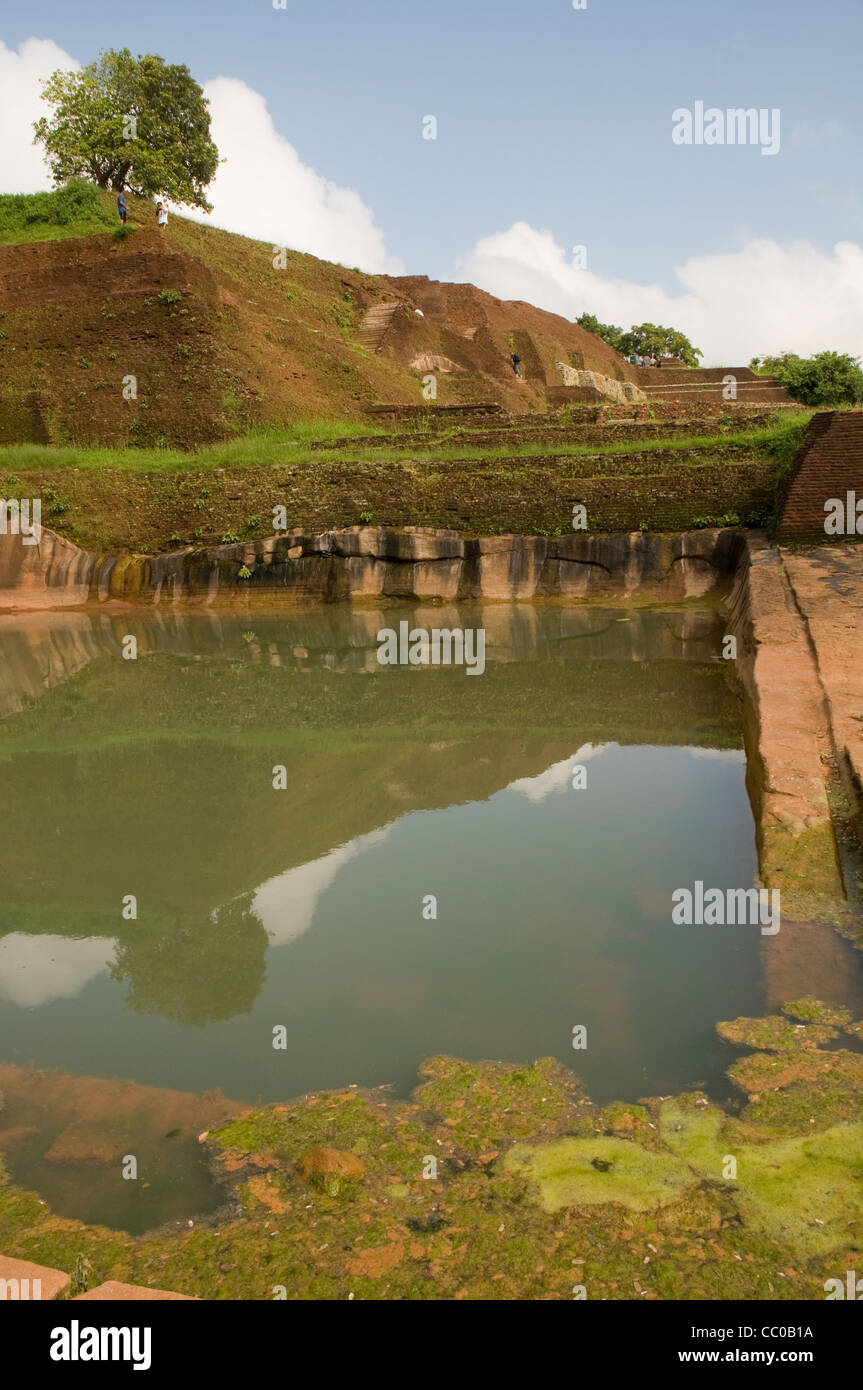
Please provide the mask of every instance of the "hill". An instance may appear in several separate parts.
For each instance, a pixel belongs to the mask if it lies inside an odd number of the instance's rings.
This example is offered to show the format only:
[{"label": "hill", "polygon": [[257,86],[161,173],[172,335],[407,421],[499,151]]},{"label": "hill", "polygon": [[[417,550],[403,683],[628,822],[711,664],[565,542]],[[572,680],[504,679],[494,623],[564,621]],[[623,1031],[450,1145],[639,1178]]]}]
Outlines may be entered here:
[{"label": "hill", "polygon": [[[547,388],[564,381],[557,363],[600,373],[619,384],[634,380],[634,369],[604,342],[564,319],[520,302],[502,301],[472,286],[367,274],[289,250],[274,269],[274,247],[172,215],[167,233],[155,229],[152,205],[129,198],[129,228],[108,230],[115,217],[111,198],[86,185],[73,185],[54,193],[0,199],[0,441],[189,447],[243,433],[252,426],[326,418],[358,419],[376,404],[422,405],[422,378],[435,373],[439,404],[494,402],[519,413],[545,409]],[[512,371],[511,352],[522,357],[522,379]],[[128,378],[134,377],[138,398],[130,397]]]}]

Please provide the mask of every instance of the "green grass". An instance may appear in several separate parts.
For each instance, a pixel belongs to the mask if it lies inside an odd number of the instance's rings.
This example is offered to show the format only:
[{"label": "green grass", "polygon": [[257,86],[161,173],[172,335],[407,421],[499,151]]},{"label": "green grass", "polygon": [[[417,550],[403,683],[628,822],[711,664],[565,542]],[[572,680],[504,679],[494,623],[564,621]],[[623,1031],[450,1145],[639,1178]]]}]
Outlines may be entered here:
[{"label": "green grass", "polygon": [[82,236],[112,230],[120,225],[116,213],[112,211],[96,186],[83,180],[74,180],[56,191],[30,194],[12,194],[0,196],[0,244],[13,244]]},{"label": "green grass", "polygon": [[0,468],[18,471],[116,468],[134,473],[168,473],[221,468],[267,467],[307,461],[303,456],[311,443],[348,437],[380,437],[381,445],[362,443],[355,450],[315,448],[314,463],[396,462],[422,455],[434,461],[468,460],[493,462],[513,458],[610,457],[635,453],[691,453],[698,456],[718,448],[724,453],[733,445],[735,453],[747,448],[770,454],[784,471],[793,457],[810,417],[808,413],[783,414],[767,427],[736,432],[657,439],[630,439],[599,444],[503,442],[499,445],[469,447],[447,443],[447,434],[437,435],[424,446],[394,444],[392,432],[364,421],[312,420],[281,428],[259,428],[235,439],[217,443],[189,452],[173,449],[107,448],[23,444],[0,447]]}]

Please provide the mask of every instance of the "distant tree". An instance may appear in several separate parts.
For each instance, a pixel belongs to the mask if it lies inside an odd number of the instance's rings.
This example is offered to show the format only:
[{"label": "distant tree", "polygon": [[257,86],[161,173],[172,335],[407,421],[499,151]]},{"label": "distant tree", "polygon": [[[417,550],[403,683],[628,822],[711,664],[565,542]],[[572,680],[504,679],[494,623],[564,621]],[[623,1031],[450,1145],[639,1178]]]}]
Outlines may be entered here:
[{"label": "distant tree", "polygon": [[44,145],[55,184],[62,184],[75,177],[88,178],[104,189],[127,190],[141,197],[160,195],[177,203],[212,210],[204,194],[218,167],[219,153],[210,136],[210,119],[207,100],[185,65],[170,65],[157,55],[133,56],[128,49],[100,51],[99,58],[79,71],[56,70],[42,85],[42,94],[54,112],[34,123],[35,141]]},{"label": "distant tree", "polygon": [[792,397],[803,404],[811,406],[844,405],[860,404],[863,399],[863,370],[858,358],[833,351],[822,351],[806,359],[788,351],[776,356],[755,357],[749,364],[753,371],[774,376],[781,382]]},{"label": "distant tree", "polygon": [[618,349],[625,357],[639,356],[654,357],[672,357],[679,358],[689,367],[698,367],[698,358],[703,356],[702,350],[697,349],[683,333],[672,328],[660,326],[649,323],[632,326],[629,332],[622,335]]},{"label": "distant tree", "polygon": [[584,312],[575,322],[587,332],[599,337],[616,350],[620,351],[620,342],[624,335],[624,330],[614,325],[603,324],[593,315]]}]

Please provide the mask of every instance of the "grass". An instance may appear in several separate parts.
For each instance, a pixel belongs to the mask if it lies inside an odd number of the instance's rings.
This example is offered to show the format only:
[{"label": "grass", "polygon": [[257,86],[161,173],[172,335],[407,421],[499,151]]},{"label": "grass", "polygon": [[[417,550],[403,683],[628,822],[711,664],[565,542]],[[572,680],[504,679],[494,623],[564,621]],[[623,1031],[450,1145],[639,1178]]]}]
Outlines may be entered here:
[{"label": "grass", "polygon": [[119,224],[117,215],[106,204],[106,200],[95,186],[83,180],[74,180],[55,192],[0,195],[0,244],[7,245],[89,235],[115,229]]},{"label": "grass", "polygon": [[[0,451],[0,467],[18,472],[110,468],[136,473],[169,473],[220,468],[274,467],[302,460],[302,452],[312,443],[349,437],[380,438],[380,444],[358,443],[356,450],[315,448],[314,463],[397,462],[416,456],[418,445],[400,445],[392,431],[361,420],[315,419],[286,426],[256,428],[242,436],[194,450],[124,448],[120,449],[26,444],[4,446]],[[768,426],[753,430],[681,437],[616,440],[603,444],[504,442],[498,445],[467,447],[448,443],[446,434],[433,435],[419,451],[435,461],[497,461],[512,459],[620,456],[635,453],[692,453],[698,455],[720,448],[724,454],[733,445],[735,454],[747,448],[770,454],[781,472],[789,465],[811,416],[807,413],[782,414]]]}]

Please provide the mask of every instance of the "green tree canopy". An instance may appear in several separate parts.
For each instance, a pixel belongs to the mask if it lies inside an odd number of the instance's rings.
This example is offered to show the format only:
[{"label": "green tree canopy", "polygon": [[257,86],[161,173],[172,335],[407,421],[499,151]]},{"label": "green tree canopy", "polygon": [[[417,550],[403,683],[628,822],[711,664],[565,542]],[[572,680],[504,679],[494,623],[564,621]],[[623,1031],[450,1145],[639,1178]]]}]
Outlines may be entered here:
[{"label": "green tree canopy", "polygon": [[99,58],[79,71],[56,70],[42,85],[42,94],[54,112],[34,123],[35,141],[44,145],[54,181],[58,185],[78,176],[90,179],[104,189],[127,190],[141,197],[161,195],[177,203],[212,210],[204,191],[215,175],[220,156],[211,138],[208,102],[186,66],[168,64],[157,54],[134,57],[128,49],[100,51]]},{"label": "green tree canopy", "polygon": [[593,315],[584,312],[576,321],[578,325],[590,333],[601,338],[616,350],[620,351],[620,342],[624,335],[624,330],[614,325],[602,323]]},{"label": "green tree canopy", "polygon": [[576,321],[580,327],[600,338],[625,357],[641,356],[650,357],[678,357],[689,367],[698,367],[698,359],[703,355],[681,331],[648,323],[630,327],[629,332],[615,325],[601,323],[593,314],[583,313]]},{"label": "green tree canopy", "polygon": [[672,328],[648,323],[632,326],[628,333],[623,334],[618,349],[624,356],[672,357],[681,359],[688,367],[697,367],[699,358],[703,356],[701,350],[694,347],[688,338],[681,332]]},{"label": "green tree canopy", "polygon": [[806,359],[788,351],[776,356],[755,357],[750,363],[751,369],[759,373],[775,376],[785,387],[791,396],[803,404],[811,406],[844,405],[860,404],[863,399],[863,373],[859,360],[850,355],[832,351],[822,351]]}]

